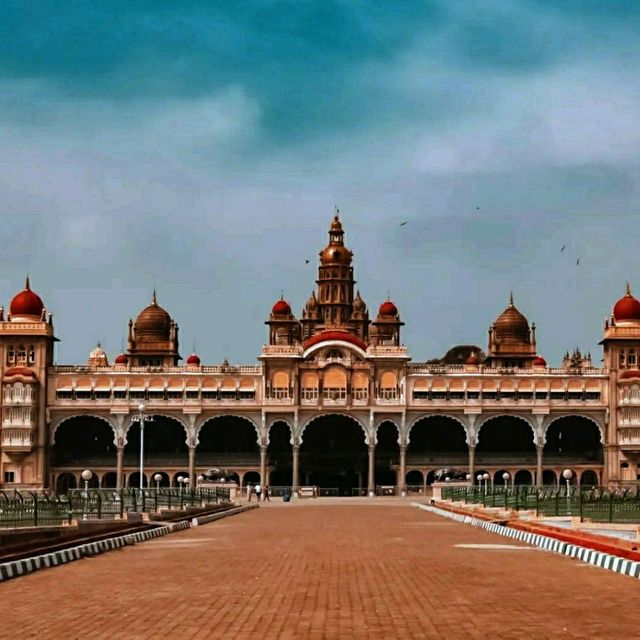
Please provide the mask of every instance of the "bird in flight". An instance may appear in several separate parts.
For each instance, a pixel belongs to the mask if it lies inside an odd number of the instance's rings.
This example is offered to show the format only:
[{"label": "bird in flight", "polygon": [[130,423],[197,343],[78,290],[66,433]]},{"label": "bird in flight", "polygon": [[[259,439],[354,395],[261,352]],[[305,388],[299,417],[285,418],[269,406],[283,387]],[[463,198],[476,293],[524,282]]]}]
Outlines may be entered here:
[{"label": "bird in flight", "polygon": [[560,251],[561,252],[563,252],[566,248],[567,245],[565,245],[567,244],[563,245]]},{"label": "bird in flight", "polygon": [[579,266],[580,262],[580,258],[578,258],[576,262],[576,265]]},{"label": "bird in flight", "polygon": [[306,259],[305,262],[305,264],[309,264],[310,263],[309,259]]},{"label": "bird in flight", "polygon": [[480,209],[480,207],[478,206],[476,206],[476,210],[479,211]]},{"label": "bird in flight", "polygon": [[404,220],[406,221],[401,222],[399,226],[401,226],[401,227],[406,225],[408,222],[408,220]]}]

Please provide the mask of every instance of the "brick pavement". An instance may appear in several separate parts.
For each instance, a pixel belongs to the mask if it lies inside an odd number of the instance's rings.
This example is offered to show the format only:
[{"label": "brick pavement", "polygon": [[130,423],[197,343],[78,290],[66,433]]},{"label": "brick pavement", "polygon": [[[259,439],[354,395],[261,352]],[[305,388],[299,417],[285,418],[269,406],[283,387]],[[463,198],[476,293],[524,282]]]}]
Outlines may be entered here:
[{"label": "brick pavement", "polygon": [[175,637],[182,639],[226,638],[236,640],[271,638],[316,640],[410,638],[483,639],[629,638],[637,636],[637,612],[640,607],[640,582],[538,550],[460,547],[455,545],[515,544],[502,537],[449,521],[406,505],[381,501],[365,504],[307,503],[269,506],[202,527],[0,584],[0,638],[127,640]]}]

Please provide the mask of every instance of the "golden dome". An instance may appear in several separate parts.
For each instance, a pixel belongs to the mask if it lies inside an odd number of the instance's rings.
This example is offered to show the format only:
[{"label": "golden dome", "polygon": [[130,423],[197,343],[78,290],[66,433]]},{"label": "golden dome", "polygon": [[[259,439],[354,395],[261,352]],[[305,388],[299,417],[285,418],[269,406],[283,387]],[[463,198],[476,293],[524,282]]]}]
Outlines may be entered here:
[{"label": "golden dome", "polygon": [[353,305],[353,311],[356,312],[362,312],[362,313],[366,312],[366,305],[362,298],[361,299],[360,293],[361,292],[357,291],[357,294],[354,300]]},{"label": "golden dome", "polygon": [[160,340],[167,340],[170,338],[171,318],[168,312],[157,304],[156,295],[154,290],[152,304],[147,307],[140,312],[135,322],[135,329],[136,337],[146,336],[156,338]]},{"label": "golden dome", "polygon": [[352,258],[352,252],[341,244],[330,243],[320,254],[320,259],[322,264],[338,264],[347,265],[351,264]]},{"label": "golden dome", "polygon": [[529,343],[530,337],[529,325],[526,318],[515,306],[513,302],[513,297],[511,294],[509,305],[498,317],[493,325],[494,333],[494,338],[504,343]]},{"label": "golden dome", "polygon": [[342,225],[339,219],[339,216],[336,214],[331,224],[330,231],[333,232],[339,231],[343,231]]}]

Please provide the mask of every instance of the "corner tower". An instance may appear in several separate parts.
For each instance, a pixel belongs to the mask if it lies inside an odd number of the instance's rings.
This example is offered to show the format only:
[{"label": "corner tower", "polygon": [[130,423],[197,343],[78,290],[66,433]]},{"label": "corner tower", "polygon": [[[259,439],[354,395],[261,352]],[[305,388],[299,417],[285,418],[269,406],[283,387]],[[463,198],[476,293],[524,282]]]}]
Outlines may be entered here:
[{"label": "corner tower", "polygon": [[53,363],[53,348],[55,340],[52,315],[48,313],[42,300],[31,288],[27,277],[24,289],[12,298],[6,320],[0,307],[0,371],[2,383],[2,392],[0,399],[2,414],[0,448],[0,487],[40,488],[46,486],[47,470],[47,431],[46,408],[47,370]]}]

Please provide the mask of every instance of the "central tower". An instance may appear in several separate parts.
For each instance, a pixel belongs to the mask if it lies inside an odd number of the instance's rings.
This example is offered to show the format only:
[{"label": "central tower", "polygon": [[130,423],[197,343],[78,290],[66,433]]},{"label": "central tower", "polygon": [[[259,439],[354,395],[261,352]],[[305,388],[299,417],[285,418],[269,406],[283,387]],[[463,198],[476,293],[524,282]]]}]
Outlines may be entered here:
[{"label": "central tower", "polygon": [[353,310],[354,292],[354,284],[352,260],[353,254],[344,244],[344,231],[338,215],[336,214],[331,224],[329,232],[329,243],[320,253],[320,259],[319,274],[317,282],[318,288],[318,301],[321,306],[321,321],[325,329],[331,327],[344,327],[350,323]]}]

